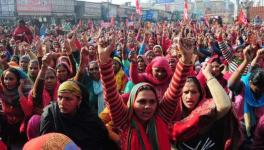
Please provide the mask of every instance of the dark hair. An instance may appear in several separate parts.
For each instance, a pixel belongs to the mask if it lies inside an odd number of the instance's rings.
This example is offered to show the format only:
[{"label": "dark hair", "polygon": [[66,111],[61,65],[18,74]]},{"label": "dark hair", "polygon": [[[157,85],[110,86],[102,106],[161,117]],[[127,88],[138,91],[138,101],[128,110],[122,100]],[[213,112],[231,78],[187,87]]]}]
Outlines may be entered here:
[{"label": "dark hair", "polygon": [[149,85],[144,85],[140,87],[139,87],[137,91],[137,93],[141,91],[148,90],[153,90],[151,91],[156,92],[153,86]]},{"label": "dark hair", "polygon": [[19,64],[19,60],[20,62],[19,57],[18,55],[14,55],[11,57],[11,61],[15,61],[18,65]]},{"label": "dark hair", "polygon": [[21,24],[25,25],[25,21],[22,19],[17,22],[20,24]]},{"label": "dark hair", "polygon": [[193,82],[197,87],[200,94],[199,98],[199,102],[202,98],[204,93],[203,94],[203,89],[198,79],[195,77],[189,76],[191,77],[187,77],[186,82]]},{"label": "dark hair", "polygon": [[[11,68],[6,69],[3,73],[1,77],[1,82],[4,83],[4,76],[6,73],[7,71],[8,73],[8,71],[12,73],[16,76],[17,82],[17,87],[19,85],[20,79],[20,74],[18,70],[14,68],[9,67]],[[4,88],[5,86],[3,83]]]},{"label": "dark hair", "polygon": [[87,87],[82,83],[78,81],[70,79],[70,81],[72,81],[78,85],[81,91],[81,95],[82,97],[81,102],[82,104],[80,105],[85,105],[91,108],[90,104],[88,102],[90,101],[89,97],[90,99],[89,95],[89,91]]},{"label": "dark hair", "polygon": [[252,84],[258,87],[262,87],[264,84],[264,70],[260,68],[257,68],[253,70],[250,76],[250,80]]},{"label": "dark hair", "polygon": [[67,65],[66,63],[60,63],[56,65],[56,70],[60,67],[64,67],[67,71],[69,75],[71,72],[69,69],[70,69]]},{"label": "dark hair", "polygon": [[218,57],[216,58],[215,58],[211,61],[213,62],[217,62],[218,64],[222,64],[220,58]]},{"label": "dark hair", "polygon": [[30,64],[34,64],[34,63],[38,65],[39,65],[39,63],[37,59],[31,59],[29,63]]},{"label": "dark hair", "polygon": [[144,91],[150,91],[155,92],[153,93],[157,96],[155,97],[158,98],[157,93],[155,89],[152,85],[148,84],[142,86],[140,86],[137,91],[136,96],[139,92]]}]

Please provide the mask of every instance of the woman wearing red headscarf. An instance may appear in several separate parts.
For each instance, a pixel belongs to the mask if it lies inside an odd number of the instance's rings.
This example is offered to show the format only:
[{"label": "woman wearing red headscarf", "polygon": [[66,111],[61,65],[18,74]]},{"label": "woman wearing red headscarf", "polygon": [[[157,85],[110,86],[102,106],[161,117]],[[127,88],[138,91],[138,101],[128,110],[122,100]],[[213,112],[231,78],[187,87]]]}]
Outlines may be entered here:
[{"label": "woman wearing red headscarf", "polygon": [[[214,77],[216,78],[223,88],[227,90],[227,81],[224,77],[224,73],[223,75],[222,71],[224,68],[224,66],[221,61],[218,55],[213,55],[215,56],[211,57],[209,61],[207,62],[210,63],[212,68],[211,72]],[[204,75],[203,74],[202,70],[200,70],[199,74],[198,72],[197,78],[201,84],[201,85],[205,90],[206,98],[212,98],[212,96],[208,87],[206,84],[206,79]]]},{"label": "woman wearing red headscarf", "polygon": [[212,96],[212,99],[206,99],[205,94],[202,87],[200,83],[196,77],[188,77],[180,95],[181,95],[178,101],[177,108],[172,122],[174,122],[172,130],[172,137],[174,141],[174,146],[178,149],[220,149],[225,150],[234,149],[238,149],[240,144],[241,136],[240,128],[239,123],[237,119],[234,115],[231,109],[231,101],[227,94],[221,85],[217,80],[212,74],[212,67],[210,63],[207,63],[203,69],[203,73],[206,79],[206,82]]},{"label": "woman wearing red headscarf", "polygon": [[137,59],[135,58],[131,59],[130,74],[131,79],[134,84],[136,84],[142,82],[147,82],[155,86],[155,90],[156,89],[158,93],[158,97],[160,100],[163,96],[165,92],[168,87],[172,76],[172,72],[170,68],[169,63],[166,57],[161,57],[161,56],[153,59],[152,62],[147,65],[145,73],[138,73],[138,68]]},{"label": "woman wearing red headscarf", "polygon": [[112,51],[111,47],[114,45],[114,42],[110,45],[103,49],[99,43],[98,49],[100,65],[100,70],[101,74],[105,100],[110,111],[114,126],[121,130],[121,149],[142,150],[170,150],[171,148],[169,141],[168,129],[168,125],[175,110],[180,93],[186,79],[192,67],[191,63],[191,59],[194,47],[188,44],[189,40],[185,39],[184,42],[185,47],[181,50],[183,54],[177,66],[173,76],[172,81],[162,100],[159,100],[154,86],[148,83],[140,83],[135,85],[131,91],[127,105],[123,103],[122,97],[118,94],[116,82],[114,76],[114,71],[112,67],[113,60],[109,57]]}]

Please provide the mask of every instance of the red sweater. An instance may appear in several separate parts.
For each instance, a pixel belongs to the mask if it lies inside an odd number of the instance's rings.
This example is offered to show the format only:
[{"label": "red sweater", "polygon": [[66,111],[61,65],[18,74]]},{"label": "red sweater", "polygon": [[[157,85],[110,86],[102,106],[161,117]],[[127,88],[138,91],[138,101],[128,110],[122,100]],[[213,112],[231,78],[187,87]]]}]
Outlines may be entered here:
[{"label": "red sweater", "polygon": [[13,34],[13,35],[15,39],[15,40],[19,40],[24,41],[28,43],[31,43],[33,39],[33,37],[32,33],[29,28],[25,26],[21,27],[18,26],[18,28],[17,26]]},{"label": "red sweater", "polygon": [[168,48],[171,46],[172,42],[168,37],[163,36],[162,39],[162,44],[161,45],[163,50],[163,54],[166,55],[167,53]]},{"label": "red sweater", "polygon": [[[113,62],[111,60],[109,63],[105,64],[100,64],[100,69],[102,82],[104,93],[105,100],[110,111],[111,115],[113,121],[115,126],[122,129],[123,132],[128,132],[130,125],[128,108],[124,102],[116,89],[116,84],[114,76],[114,72],[112,66]],[[176,69],[169,87],[165,93],[163,98],[159,103],[157,111],[157,115],[167,124],[170,122],[175,111],[177,103],[181,95],[181,92],[186,80],[187,75],[188,76],[191,69],[192,65],[186,65],[179,62],[176,67]],[[121,140],[126,140],[127,137],[122,137]],[[121,135],[127,135],[122,133],[121,133]]]}]

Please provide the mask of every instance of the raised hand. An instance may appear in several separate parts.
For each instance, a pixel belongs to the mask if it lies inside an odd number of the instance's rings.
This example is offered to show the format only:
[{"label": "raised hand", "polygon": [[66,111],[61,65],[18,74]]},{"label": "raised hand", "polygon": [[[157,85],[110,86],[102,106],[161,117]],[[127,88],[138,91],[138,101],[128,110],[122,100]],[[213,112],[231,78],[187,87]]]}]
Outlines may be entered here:
[{"label": "raised hand", "polygon": [[256,57],[259,58],[264,56],[264,48],[260,49],[259,49],[256,54]]},{"label": "raised hand", "polygon": [[131,51],[129,55],[129,60],[133,63],[137,63],[137,56],[136,51]]},{"label": "raised hand", "polygon": [[23,88],[25,84],[25,79],[20,79],[19,83],[20,81],[20,83],[18,87],[18,92],[20,97],[23,97],[24,96],[23,89]]},{"label": "raised hand", "polygon": [[86,34],[86,32],[82,32],[81,37],[81,39],[85,41],[86,44],[88,40],[87,32]]},{"label": "raised hand", "polygon": [[107,38],[101,37],[99,38],[98,43],[98,49],[99,61],[103,64],[108,63],[108,62],[110,58],[110,56],[114,49],[115,45],[115,35],[112,35],[112,36],[106,39]]},{"label": "raised hand", "polygon": [[126,39],[122,38],[121,37],[118,43],[120,44],[122,52],[125,51],[126,47]]},{"label": "raised hand", "polygon": [[50,53],[45,54],[42,58],[42,66],[47,67],[49,66],[51,60],[52,54]]},{"label": "raised hand", "polygon": [[89,55],[88,48],[85,46],[86,47],[82,47],[80,55],[81,60],[80,58],[81,61],[80,62],[80,67],[84,67],[89,61]]},{"label": "raised hand", "polygon": [[251,55],[252,51],[252,48],[249,44],[247,47],[243,49],[243,52],[244,60],[248,62],[252,60],[252,53]]},{"label": "raised hand", "polygon": [[34,45],[35,45],[37,52],[38,55],[39,53],[42,54],[41,57],[43,54],[41,46],[42,48],[41,43],[41,42],[39,38],[36,38],[35,41]]},{"label": "raised hand", "polygon": [[144,37],[143,41],[144,43],[148,43],[150,36],[151,36],[150,32],[146,32],[144,33]]},{"label": "raised hand", "polygon": [[96,36],[96,40],[99,41],[99,38],[103,36],[103,27],[100,27],[98,31]]},{"label": "raised hand", "polygon": [[207,63],[204,64],[202,68],[202,72],[206,79],[208,80],[212,78],[214,76],[211,74],[212,70],[211,64],[207,62]]},{"label": "raised hand", "polygon": [[251,66],[255,66],[258,62],[260,58],[264,58],[264,48],[260,49],[259,49],[256,54],[255,58],[252,60],[251,65]]},{"label": "raised hand", "polygon": [[195,45],[195,37],[194,33],[191,28],[185,27],[183,27],[180,33],[179,39],[179,43],[178,45],[182,58],[181,56],[181,60],[183,63],[190,64],[192,63],[192,56],[194,51]]}]

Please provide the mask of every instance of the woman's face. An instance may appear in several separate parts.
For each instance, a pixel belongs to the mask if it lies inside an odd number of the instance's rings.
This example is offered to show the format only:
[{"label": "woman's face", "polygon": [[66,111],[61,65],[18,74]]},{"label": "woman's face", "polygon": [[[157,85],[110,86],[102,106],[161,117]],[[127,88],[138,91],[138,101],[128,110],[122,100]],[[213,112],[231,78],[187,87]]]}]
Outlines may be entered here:
[{"label": "woman's face", "polygon": [[54,42],[56,43],[53,43],[53,48],[55,49],[59,49],[60,47],[59,43],[58,42]]},{"label": "woman's face", "polygon": [[251,80],[249,84],[250,86],[250,88],[254,96],[257,98],[261,97],[264,91],[264,87],[259,87],[253,84]]},{"label": "woman's face", "polygon": [[60,65],[61,66],[58,66],[56,71],[57,75],[57,78],[61,81],[66,81],[68,78],[68,72],[66,68],[64,66]]},{"label": "woman's face", "polygon": [[90,63],[89,66],[89,74],[93,80],[97,80],[97,82],[100,78],[100,76],[99,67],[97,63]]},{"label": "woman's face", "polygon": [[119,62],[115,60],[114,59],[113,64],[114,72],[116,73],[120,70],[121,66]]},{"label": "woman's face", "polygon": [[12,46],[16,44],[15,41],[15,39],[11,39],[9,43],[10,43],[10,46]]},{"label": "woman's face", "polygon": [[30,63],[28,68],[28,72],[31,77],[37,77],[39,71],[39,67],[37,63]]},{"label": "woman's face", "polygon": [[9,71],[7,71],[4,75],[4,84],[8,90],[13,90],[11,89],[17,88],[18,84],[18,80],[15,74]]},{"label": "woman's face", "polygon": [[137,61],[138,63],[138,69],[144,71],[146,67],[146,65],[143,58],[141,57],[139,57]]},{"label": "woman's face", "polygon": [[134,104],[133,108],[136,115],[139,119],[141,121],[144,123],[151,119],[153,116],[156,110],[157,106],[157,100],[156,96],[154,92],[150,90],[143,90],[138,93],[136,98]]},{"label": "woman's face", "polygon": [[135,35],[134,31],[133,30],[129,30],[128,33],[128,37],[132,37],[132,39]]},{"label": "woman's face", "polygon": [[135,44],[133,40],[131,38],[129,41],[128,39],[127,46],[129,49],[135,48],[134,47],[135,45],[133,44]]},{"label": "woman's face", "polygon": [[154,59],[155,55],[153,52],[149,52],[151,53],[148,53],[148,55],[146,55],[148,62],[150,62]]},{"label": "woman's face", "polygon": [[169,65],[172,71],[174,71],[176,68],[176,59],[169,59]]},{"label": "woman's face", "polygon": [[45,88],[48,90],[53,90],[55,86],[57,81],[56,76],[53,71],[49,70],[47,70],[45,76]]},{"label": "woman's face", "polygon": [[88,50],[89,54],[89,55],[94,56],[96,55],[96,52],[94,46],[89,46]]},{"label": "woman's face", "polygon": [[194,109],[198,103],[199,102],[200,94],[197,86],[194,82],[190,81],[188,82],[186,82],[183,88],[182,96],[182,100],[185,107],[190,111]]},{"label": "woman's face", "polygon": [[162,50],[158,47],[157,47],[153,49],[155,56],[162,56],[163,54],[162,55]]},{"label": "woman's face", "polygon": [[2,64],[8,63],[8,59],[6,55],[5,54],[1,54],[0,52],[0,63],[4,63]]},{"label": "woman's face", "polygon": [[58,105],[61,113],[70,115],[74,114],[77,110],[81,102],[80,98],[76,96],[70,92],[62,92],[60,93],[59,91],[58,96]]},{"label": "woman's face", "polygon": [[166,78],[167,74],[167,73],[165,69],[160,67],[153,67],[152,69],[152,73],[153,77],[159,80],[162,80]]},{"label": "woman's face", "polygon": [[216,77],[217,77],[221,74],[221,70],[220,65],[218,62],[215,61],[211,63],[212,71],[212,75]]},{"label": "woman's face", "polygon": [[238,50],[234,53],[236,57],[240,60],[243,60],[244,56],[243,53],[243,49],[242,48],[238,48],[240,49],[236,49]]},{"label": "woman's face", "polygon": [[23,70],[23,71],[27,72],[28,67],[29,63],[27,60],[21,60],[19,64],[20,66]]}]

